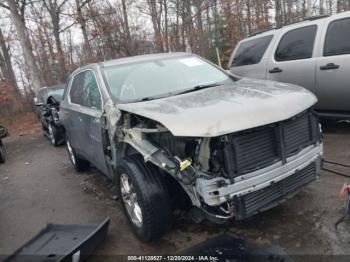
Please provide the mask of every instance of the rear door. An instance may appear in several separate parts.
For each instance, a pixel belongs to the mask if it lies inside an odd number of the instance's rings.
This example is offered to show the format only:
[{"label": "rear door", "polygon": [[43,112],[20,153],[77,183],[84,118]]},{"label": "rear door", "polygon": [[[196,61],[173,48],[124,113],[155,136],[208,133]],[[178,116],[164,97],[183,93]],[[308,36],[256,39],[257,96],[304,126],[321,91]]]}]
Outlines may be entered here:
[{"label": "rear door", "polygon": [[331,21],[333,20],[328,20],[325,26],[325,30],[322,38],[323,44],[321,55],[318,59],[316,68],[317,72],[317,95],[319,99],[318,109],[330,111],[350,111],[350,105],[349,101],[350,95],[350,18],[344,18]]},{"label": "rear door", "polygon": [[83,91],[81,103],[82,109],[80,116],[82,120],[81,125],[84,140],[82,146],[83,146],[84,154],[89,161],[93,164],[101,171],[108,176],[108,172],[103,148],[102,133],[102,117],[103,113],[102,108],[102,97],[99,85],[96,76],[95,72],[91,69],[84,71],[84,78]]},{"label": "rear door", "polygon": [[238,76],[252,78],[261,79],[265,79],[266,75],[267,57],[266,53],[269,46],[272,40],[273,36],[272,34],[264,36],[256,37],[251,39],[249,38],[239,43],[232,56],[230,60],[230,72]]},{"label": "rear door", "polygon": [[317,27],[316,23],[311,25],[303,26],[291,29],[285,29],[285,31],[281,33],[279,41],[276,41],[275,52],[271,54],[269,63],[267,69],[267,79],[275,80],[276,81],[290,83],[302,86],[315,93],[315,74],[316,58],[314,58],[315,46],[315,40],[317,32]]}]

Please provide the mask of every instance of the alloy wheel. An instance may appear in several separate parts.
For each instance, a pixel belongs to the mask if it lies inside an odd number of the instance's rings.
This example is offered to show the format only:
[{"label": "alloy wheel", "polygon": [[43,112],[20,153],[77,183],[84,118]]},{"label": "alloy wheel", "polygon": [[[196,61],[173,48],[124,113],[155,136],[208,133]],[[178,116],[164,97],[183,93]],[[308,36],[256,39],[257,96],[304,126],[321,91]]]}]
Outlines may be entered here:
[{"label": "alloy wheel", "polygon": [[67,142],[66,142],[69,155],[70,158],[74,166],[75,166],[76,162],[73,150],[71,146],[69,141],[67,139]]},{"label": "alloy wheel", "polygon": [[120,177],[120,187],[122,199],[129,216],[131,220],[137,227],[141,227],[143,222],[143,217],[141,208],[139,204],[137,195],[134,187],[128,175],[123,173]]},{"label": "alloy wheel", "polygon": [[55,139],[53,131],[52,126],[50,123],[48,126],[49,136],[52,144],[55,145],[56,142]]}]

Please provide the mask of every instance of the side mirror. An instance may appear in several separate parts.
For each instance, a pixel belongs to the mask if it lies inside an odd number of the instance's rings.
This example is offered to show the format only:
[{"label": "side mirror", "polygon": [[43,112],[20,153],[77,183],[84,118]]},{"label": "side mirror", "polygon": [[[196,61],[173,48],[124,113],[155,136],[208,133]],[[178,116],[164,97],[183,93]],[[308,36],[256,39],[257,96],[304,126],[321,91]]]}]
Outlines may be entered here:
[{"label": "side mirror", "polygon": [[36,106],[40,106],[44,104],[43,103],[39,101],[37,97],[34,97],[34,103]]}]

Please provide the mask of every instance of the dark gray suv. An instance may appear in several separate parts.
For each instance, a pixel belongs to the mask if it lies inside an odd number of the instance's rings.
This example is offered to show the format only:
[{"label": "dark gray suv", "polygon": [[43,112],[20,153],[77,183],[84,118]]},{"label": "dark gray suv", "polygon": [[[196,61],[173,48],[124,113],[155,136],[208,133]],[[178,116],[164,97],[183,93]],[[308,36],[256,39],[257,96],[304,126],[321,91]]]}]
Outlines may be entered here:
[{"label": "dark gray suv", "polygon": [[92,163],[116,184],[125,213],[135,234],[143,241],[149,241],[162,235],[171,225],[172,211],[179,199],[189,204],[192,215],[199,219],[207,218],[218,223],[232,218],[243,219],[274,206],[292,196],[318,176],[323,151],[318,120],[312,109],[317,100],[314,95],[305,89],[294,85],[261,80],[238,79],[220,68],[197,56],[185,53],[174,53],[140,56],[115,60],[81,67],[71,74],[61,106],[60,119],[65,131],[70,159],[77,170],[84,170]]}]

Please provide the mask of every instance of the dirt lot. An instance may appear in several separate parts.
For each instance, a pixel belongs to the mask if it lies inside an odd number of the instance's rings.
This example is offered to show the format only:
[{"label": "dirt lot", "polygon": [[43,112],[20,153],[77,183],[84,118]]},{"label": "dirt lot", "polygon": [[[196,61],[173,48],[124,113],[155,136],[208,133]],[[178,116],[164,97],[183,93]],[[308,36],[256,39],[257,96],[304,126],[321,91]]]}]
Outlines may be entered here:
[{"label": "dirt lot", "polygon": [[[135,239],[129,230],[125,219],[121,212],[120,203],[113,199],[112,186],[99,172],[93,169],[85,173],[76,173],[69,161],[65,146],[55,148],[40,134],[30,134],[22,136],[13,136],[4,140],[7,151],[7,162],[0,166],[0,254],[9,254],[29,239],[48,223],[100,223],[107,217],[112,217],[107,239],[97,251],[97,254],[111,255],[116,254],[170,254],[226,231],[258,244],[279,244],[291,255],[319,254],[350,254],[350,221],[340,224],[338,234],[334,229],[334,222],[344,211],[345,199],[340,199],[337,194],[341,185],[348,179],[322,171],[321,178],[302,190],[296,197],[273,209],[242,223],[233,223],[229,226],[220,226],[208,223],[198,225],[178,216],[172,231],[162,239],[151,244],[144,244]],[[328,127],[324,136],[325,152],[326,159],[344,163],[350,163],[350,125],[343,125]],[[343,170],[339,170],[350,174],[350,170]]]}]

